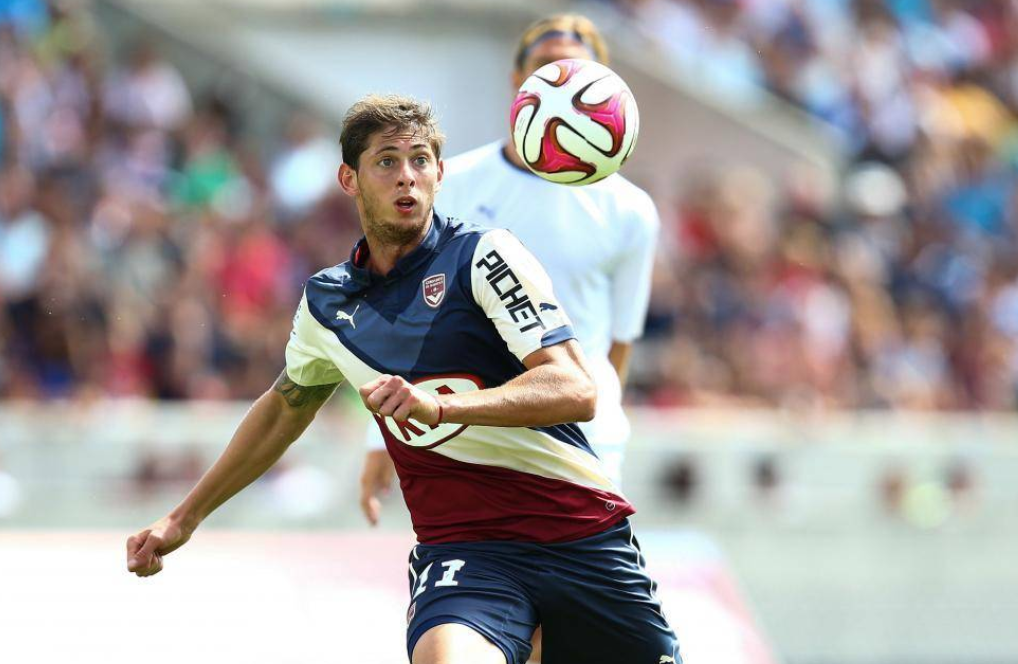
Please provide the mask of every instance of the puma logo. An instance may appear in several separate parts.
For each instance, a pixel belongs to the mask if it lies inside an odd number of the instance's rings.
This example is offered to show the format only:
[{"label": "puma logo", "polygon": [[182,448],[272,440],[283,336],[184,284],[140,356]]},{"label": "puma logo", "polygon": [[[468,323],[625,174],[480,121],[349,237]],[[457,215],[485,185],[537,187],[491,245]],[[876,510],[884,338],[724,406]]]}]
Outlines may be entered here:
[{"label": "puma logo", "polygon": [[360,305],[358,304],[353,311],[349,314],[341,310],[337,311],[336,318],[338,320],[343,320],[348,321],[353,329],[356,329],[356,325],[354,320],[354,316],[359,308]]},{"label": "puma logo", "polygon": [[675,664],[676,662],[675,658],[671,656],[666,655],[662,655],[658,663],[659,664],[666,664],[670,663]]}]

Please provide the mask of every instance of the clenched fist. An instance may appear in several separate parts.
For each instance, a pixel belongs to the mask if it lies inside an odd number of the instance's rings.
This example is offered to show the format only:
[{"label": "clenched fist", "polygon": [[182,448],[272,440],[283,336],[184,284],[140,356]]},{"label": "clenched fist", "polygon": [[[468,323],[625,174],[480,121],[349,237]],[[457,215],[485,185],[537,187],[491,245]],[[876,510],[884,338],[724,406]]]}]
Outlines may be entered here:
[{"label": "clenched fist", "polygon": [[369,411],[382,416],[391,417],[395,420],[403,422],[411,418],[426,425],[437,425],[441,419],[442,409],[436,397],[418,388],[401,377],[384,374],[360,387],[359,392],[362,399]]},{"label": "clenched fist", "polygon": [[159,572],[163,569],[162,557],[178,548],[187,542],[191,534],[175,521],[167,517],[158,521],[148,528],[127,539],[127,563],[128,571],[134,573],[140,577],[150,576]]}]

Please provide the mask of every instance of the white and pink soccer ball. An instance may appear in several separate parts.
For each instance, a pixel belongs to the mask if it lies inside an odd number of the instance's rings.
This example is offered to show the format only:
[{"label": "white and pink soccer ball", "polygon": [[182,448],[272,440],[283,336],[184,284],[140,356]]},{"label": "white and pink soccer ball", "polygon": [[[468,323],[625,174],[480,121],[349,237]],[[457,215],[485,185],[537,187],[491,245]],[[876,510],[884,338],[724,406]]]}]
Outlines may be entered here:
[{"label": "white and pink soccer ball", "polygon": [[639,124],[639,117],[635,98],[626,83],[608,67],[591,60],[564,59],[543,66],[525,80],[512,104],[510,121],[515,148],[531,171],[549,181],[570,185],[586,185],[603,179],[616,172],[628,158],[635,147]]}]

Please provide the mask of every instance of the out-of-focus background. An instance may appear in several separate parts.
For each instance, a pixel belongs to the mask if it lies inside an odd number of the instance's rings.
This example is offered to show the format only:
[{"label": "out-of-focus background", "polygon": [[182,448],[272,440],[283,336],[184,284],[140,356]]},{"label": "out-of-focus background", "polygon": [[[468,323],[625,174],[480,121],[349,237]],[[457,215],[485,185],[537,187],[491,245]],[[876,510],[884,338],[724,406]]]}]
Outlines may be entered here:
[{"label": "out-of-focus background", "polygon": [[355,503],[366,416],[348,391],[339,395],[276,470],[216,514],[160,576],[141,582],[123,572],[123,538],[169,510],[223,447],[248,403],[274,381],[303,279],[343,259],[359,233],[355,212],[334,185],[339,117],[365,92],[405,92],[432,100],[449,137],[448,155],[506,136],[512,52],[521,29],[547,11],[583,11],[600,25],[641,107],[641,143],[622,173],[655,196],[663,225],[646,337],[637,345],[628,398],[635,429],[623,481],[689,664],[1000,664],[1018,662],[1018,129],[1018,3],[1013,0],[475,0],[0,0],[0,662],[103,661],[400,662],[404,561],[412,536],[398,496],[389,502],[381,531],[367,532]]}]

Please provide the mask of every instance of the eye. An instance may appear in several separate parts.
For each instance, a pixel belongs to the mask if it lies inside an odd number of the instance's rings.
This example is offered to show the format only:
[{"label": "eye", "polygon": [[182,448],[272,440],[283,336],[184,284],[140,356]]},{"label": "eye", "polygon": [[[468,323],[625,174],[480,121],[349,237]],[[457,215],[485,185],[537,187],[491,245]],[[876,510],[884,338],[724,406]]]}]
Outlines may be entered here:
[{"label": "eye", "polygon": [[428,164],[430,160],[428,156],[424,155],[420,155],[415,158],[415,163],[420,166],[424,166]]},{"label": "eye", "polygon": [[386,168],[393,164],[393,159],[390,157],[384,157],[378,161],[379,165]]}]

